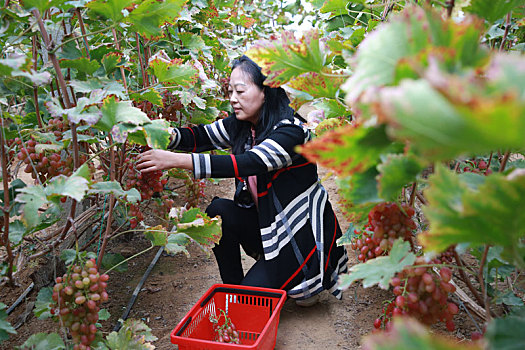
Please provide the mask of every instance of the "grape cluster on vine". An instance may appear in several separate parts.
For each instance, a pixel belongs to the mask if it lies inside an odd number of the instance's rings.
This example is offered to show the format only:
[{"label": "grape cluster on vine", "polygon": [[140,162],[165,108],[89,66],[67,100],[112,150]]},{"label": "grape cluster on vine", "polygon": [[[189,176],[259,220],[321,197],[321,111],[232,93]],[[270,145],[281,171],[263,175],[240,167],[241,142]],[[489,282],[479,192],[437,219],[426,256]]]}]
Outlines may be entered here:
[{"label": "grape cluster on vine", "polygon": [[100,304],[108,300],[108,293],[106,292],[107,282],[110,277],[106,274],[100,274],[98,270],[94,259],[89,259],[82,265],[72,265],[67,273],[62,276],[56,278],[56,283],[53,288],[51,312],[55,320],[60,320],[61,324],[69,330],[74,345],[73,349],[78,350],[90,350],[90,344],[94,341],[97,330],[97,322],[99,318]]},{"label": "grape cluster on vine", "polygon": [[431,325],[440,322],[444,322],[448,331],[452,331],[456,328],[452,318],[459,312],[458,306],[454,303],[448,301],[448,295],[455,292],[456,288],[451,282],[452,272],[448,267],[441,267],[437,274],[422,257],[418,257],[414,265],[407,267],[392,278],[390,283],[392,286],[395,299],[384,307],[381,316],[375,320],[374,325],[376,329],[384,328],[389,329],[391,318],[397,316],[408,315],[420,319],[424,324]]},{"label": "grape cluster on vine", "polygon": [[471,160],[466,160],[465,163],[462,168],[462,172],[468,172],[485,175],[486,176],[492,174],[492,169],[489,168],[489,164],[483,159],[475,159],[475,158]]},{"label": "grape cluster on vine", "polygon": [[[15,138],[14,141],[19,147],[17,158],[25,164],[24,172],[31,174],[33,179],[37,179],[42,183],[58,175],[70,176],[74,171],[73,157],[68,154],[56,152],[36,152],[36,146],[40,143],[32,138],[26,141],[24,146],[24,142],[19,138]],[[87,160],[87,156],[82,153],[79,157],[80,164],[84,164]],[[51,144],[50,140],[43,142],[39,142],[42,144]]]},{"label": "grape cluster on vine", "polygon": [[357,235],[351,240],[351,248],[359,253],[358,260],[364,262],[368,260],[384,254],[392,248],[394,241],[398,238],[402,238],[409,241],[412,237],[412,230],[416,229],[416,224],[412,217],[415,213],[414,209],[405,204],[400,204],[384,202],[376,205],[368,214],[368,222],[363,232],[356,230],[353,232]]},{"label": "grape cluster on vine", "polygon": [[163,104],[164,108],[160,112],[163,118],[168,121],[177,122],[179,121],[179,117],[178,113],[183,107],[183,105],[178,97],[174,95],[168,91],[163,91]]}]

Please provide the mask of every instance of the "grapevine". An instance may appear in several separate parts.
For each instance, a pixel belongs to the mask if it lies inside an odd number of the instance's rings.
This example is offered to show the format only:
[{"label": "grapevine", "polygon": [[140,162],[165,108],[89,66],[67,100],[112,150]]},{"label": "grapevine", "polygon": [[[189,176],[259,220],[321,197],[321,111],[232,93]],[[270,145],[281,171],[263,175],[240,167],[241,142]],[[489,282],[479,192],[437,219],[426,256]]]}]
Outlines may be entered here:
[{"label": "grapevine", "polygon": [[110,277],[106,274],[100,274],[96,267],[96,263],[94,259],[89,259],[84,264],[72,265],[67,273],[61,277],[57,277],[53,289],[51,309],[51,313],[56,321],[60,321],[69,331],[75,345],[73,349],[78,350],[89,350],[97,332],[97,322],[99,318],[100,304],[108,300],[108,293],[106,292],[107,282]]}]

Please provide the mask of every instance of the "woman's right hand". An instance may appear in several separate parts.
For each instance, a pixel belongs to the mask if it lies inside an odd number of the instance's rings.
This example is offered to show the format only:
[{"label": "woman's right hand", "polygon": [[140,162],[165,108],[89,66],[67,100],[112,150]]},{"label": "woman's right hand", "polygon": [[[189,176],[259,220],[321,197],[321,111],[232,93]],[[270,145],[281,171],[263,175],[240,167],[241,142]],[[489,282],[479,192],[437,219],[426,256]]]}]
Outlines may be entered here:
[{"label": "woman's right hand", "polygon": [[193,169],[192,159],[190,154],[176,153],[169,151],[156,149],[152,149],[142,153],[138,156],[137,167],[141,172],[150,172],[160,170],[165,170],[173,168]]}]

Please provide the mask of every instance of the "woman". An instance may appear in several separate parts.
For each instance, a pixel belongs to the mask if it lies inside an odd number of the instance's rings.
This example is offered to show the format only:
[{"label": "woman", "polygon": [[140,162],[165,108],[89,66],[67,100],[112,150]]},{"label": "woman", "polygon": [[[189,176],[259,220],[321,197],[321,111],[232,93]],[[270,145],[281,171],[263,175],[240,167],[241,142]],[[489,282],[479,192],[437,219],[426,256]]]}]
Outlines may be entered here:
[{"label": "woman", "polygon": [[[151,150],[141,154],[138,166],[143,172],[173,168],[181,168],[193,170],[195,178],[211,177],[216,178],[235,177],[237,186],[234,200],[214,198],[206,211],[211,218],[219,214],[222,218],[222,237],[218,245],[213,249],[223,283],[283,289],[288,291],[289,296],[297,299],[299,305],[307,306],[316,302],[321,291],[327,289],[339,299],[342,295],[336,284],[338,274],[347,272],[347,256],[343,247],[338,247],[336,241],[341,235],[341,231],[325,190],[319,182],[316,165],[309,162],[295,151],[297,145],[305,144],[311,136],[289,106],[289,100],[282,88],[273,88],[263,85],[265,78],[260,67],[245,55],[233,63],[229,86],[230,101],[234,112],[228,117],[208,125],[175,129],[168,149],[185,151],[189,154],[158,150]],[[241,263],[240,245],[251,256],[257,260],[245,277]],[[216,148],[232,148],[232,155],[198,154]]]}]

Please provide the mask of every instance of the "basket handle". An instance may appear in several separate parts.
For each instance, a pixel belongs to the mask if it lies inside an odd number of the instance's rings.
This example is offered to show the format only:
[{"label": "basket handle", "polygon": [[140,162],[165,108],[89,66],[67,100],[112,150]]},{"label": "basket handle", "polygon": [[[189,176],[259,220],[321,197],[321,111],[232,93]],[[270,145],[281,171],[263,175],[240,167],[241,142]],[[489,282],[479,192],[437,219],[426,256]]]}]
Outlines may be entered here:
[{"label": "basket handle", "polygon": [[209,300],[213,297],[216,292],[223,292],[241,294],[247,295],[267,297],[274,298],[281,298],[282,294],[274,292],[261,291],[255,290],[250,290],[238,288],[218,287],[213,290],[213,292],[209,295],[201,302],[200,306],[202,307],[207,304]]},{"label": "basket handle", "polygon": [[180,336],[185,329],[188,325],[191,322],[192,318],[190,315],[187,320],[186,320],[182,326],[178,332],[177,330],[176,336]]}]

